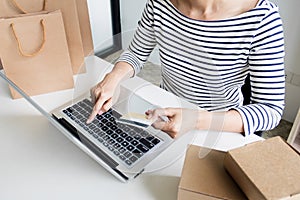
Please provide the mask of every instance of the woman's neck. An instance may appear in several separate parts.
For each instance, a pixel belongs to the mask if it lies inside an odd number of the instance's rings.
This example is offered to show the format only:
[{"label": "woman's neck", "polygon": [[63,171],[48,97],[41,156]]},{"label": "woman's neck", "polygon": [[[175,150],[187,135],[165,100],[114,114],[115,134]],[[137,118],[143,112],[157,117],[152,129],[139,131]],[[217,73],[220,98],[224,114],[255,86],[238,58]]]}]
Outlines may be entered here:
[{"label": "woman's neck", "polygon": [[201,20],[213,20],[222,19],[235,16],[245,12],[255,7],[257,3],[258,0],[248,0],[244,1],[236,0],[170,0],[177,9],[189,18]]}]

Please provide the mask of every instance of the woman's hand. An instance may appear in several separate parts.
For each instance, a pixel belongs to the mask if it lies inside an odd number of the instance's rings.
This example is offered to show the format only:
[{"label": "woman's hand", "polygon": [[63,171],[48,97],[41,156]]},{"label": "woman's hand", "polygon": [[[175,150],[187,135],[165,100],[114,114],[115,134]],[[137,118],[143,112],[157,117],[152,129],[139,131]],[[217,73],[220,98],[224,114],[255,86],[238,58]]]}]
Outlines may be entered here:
[{"label": "woman's hand", "polygon": [[177,137],[191,130],[197,129],[198,125],[199,116],[200,112],[197,110],[178,108],[157,108],[159,109],[152,110],[148,110],[146,113],[148,119],[155,122],[151,125],[155,128],[163,131],[167,133],[173,138]]},{"label": "woman's hand", "polygon": [[[149,110],[146,112],[147,118],[154,122],[153,125],[154,128],[159,129],[169,134],[173,138],[177,137],[192,130],[210,130],[217,131],[230,132],[243,133],[244,129],[242,119],[240,115],[236,110],[232,110],[221,112],[210,112],[203,110],[192,109],[176,108],[158,108],[160,109]],[[169,120],[163,120],[166,116]]]},{"label": "woman's hand", "polygon": [[114,79],[108,74],[103,80],[90,90],[92,102],[94,103],[94,106],[91,114],[87,121],[87,123],[91,123],[93,121],[97,114],[101,115],[103,113],[107,111],[111,108],[113,104],[113,100],[117,99],[118,98],[119,84],[116,80],[115,82]]},{"label": "woman's hand", "polygon": [[121,81],[130,77],[133,75],[133,68],[128,64],[124,62],[120,62],[116,64],[114,68],[110,73],[106,75],[104,79],[94,87],[91,90],[91,97],[94,104],[94,106],[92,112],[89,117],[87,121],[87,123],[91,123],[93,121],[97,114],[101,115],[103,113],[109,110],[112,106],[114,102],[118,99],[120,90],[120,85]]}]

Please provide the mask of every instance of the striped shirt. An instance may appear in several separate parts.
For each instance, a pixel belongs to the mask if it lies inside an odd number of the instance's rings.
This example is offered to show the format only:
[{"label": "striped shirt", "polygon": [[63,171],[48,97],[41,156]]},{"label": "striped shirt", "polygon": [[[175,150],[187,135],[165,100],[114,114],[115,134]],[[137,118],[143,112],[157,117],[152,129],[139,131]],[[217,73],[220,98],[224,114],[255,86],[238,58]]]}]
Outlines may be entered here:
[{"label": "striped shirt", "polygon": [[[269,130],[277,126],[281,118],[284,107],[285,82],[284,71],[284,43],[282,22],[276,5],[266,0],[260,0],[255,8],[236,16],[220,20],[206,21],[192,19],[184,15],[168,0],[148,0],[134,37],[129,47],[121,56],[119,61],[124,61],[132,65],[137,75],[153,50],[157,46],[159,51],[162,69],[162,80],[161,87],[199,106],[209,111],[226,111],[232,109],[237,110],[242,117],[245,132],[245,136],[260,130]],[[250,74],[251,88],[251,105],[243,105],[243,97],[241,89],[248,74]]]}]

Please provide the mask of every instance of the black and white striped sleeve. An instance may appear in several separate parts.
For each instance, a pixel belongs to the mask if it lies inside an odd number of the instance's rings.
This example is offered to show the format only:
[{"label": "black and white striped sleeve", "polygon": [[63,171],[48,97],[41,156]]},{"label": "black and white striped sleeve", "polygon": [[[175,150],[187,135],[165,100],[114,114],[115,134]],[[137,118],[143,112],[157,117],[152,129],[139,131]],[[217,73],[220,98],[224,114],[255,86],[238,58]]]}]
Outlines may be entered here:
[{"label": "black and white striped sleeve", "polygon": [[252,104],[235,109],[241,114],[244,124],[245,135],[248,135],[256,131],[265,130],[269,130],[277,126],[282,116],[285,104],[284,102],[285,94],[284,53],[284,39],[282,23],[277,7],[274,6],[265,16],[262,20],[252,43],[252,46],[250,50],[249,63],[251,86],[252,93],[251,98]]}]

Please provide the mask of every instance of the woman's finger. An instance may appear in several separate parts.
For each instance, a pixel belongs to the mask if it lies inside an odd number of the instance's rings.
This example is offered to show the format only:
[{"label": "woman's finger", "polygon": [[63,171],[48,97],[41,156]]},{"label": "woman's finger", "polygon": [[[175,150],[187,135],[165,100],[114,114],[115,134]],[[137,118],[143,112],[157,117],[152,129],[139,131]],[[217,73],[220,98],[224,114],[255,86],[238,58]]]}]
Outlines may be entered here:
[{"label": "woman's finger", "polygon": [[99,114],[101,115],[103,113],[102,108],[103,104],[107,101],[103,96],[102,97],[100,92],[98,99],[96,98],[97,99],[92,111],[86,123],[88,124],[92,122],[98,113]]}]

